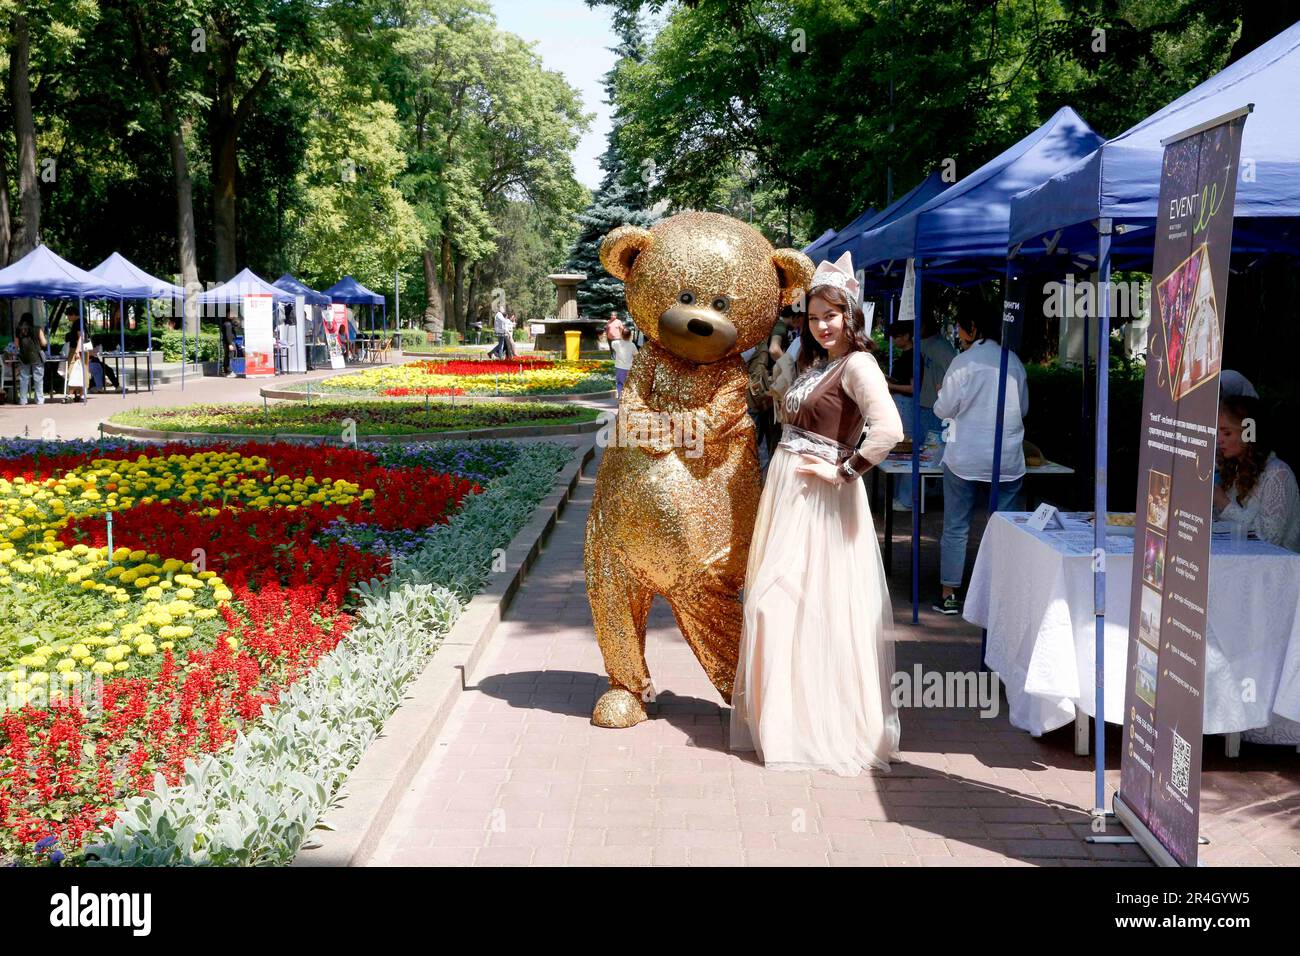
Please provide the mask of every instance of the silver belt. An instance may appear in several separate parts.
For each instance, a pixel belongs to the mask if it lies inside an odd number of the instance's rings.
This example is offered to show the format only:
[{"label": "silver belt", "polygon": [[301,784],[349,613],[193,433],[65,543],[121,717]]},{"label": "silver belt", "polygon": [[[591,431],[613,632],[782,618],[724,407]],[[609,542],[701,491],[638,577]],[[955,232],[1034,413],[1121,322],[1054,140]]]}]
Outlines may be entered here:
[{"label": "silver belt", "polygon": [[784,424],[779,445],[795,453],[810,454],[837,465],[852,455],[855,449],[836,440],[820,434],[806,430],[790,424]]}]

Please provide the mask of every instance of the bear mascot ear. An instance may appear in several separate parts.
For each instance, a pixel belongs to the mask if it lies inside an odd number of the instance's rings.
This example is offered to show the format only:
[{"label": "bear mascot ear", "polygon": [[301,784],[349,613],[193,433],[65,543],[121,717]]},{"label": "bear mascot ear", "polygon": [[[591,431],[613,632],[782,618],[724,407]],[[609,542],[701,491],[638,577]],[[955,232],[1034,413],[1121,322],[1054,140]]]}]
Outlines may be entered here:
[{"label": "bear mascot ear", "polygon": [[814,274],[815,267],[809,258],[800,251],[789,248],[782,248],[773,252],[772,261],[776,270],[781,291],[781,308],[793,306],[806,291]]},{"label": "bear mascot ear", "polygon": [[626,282],[637,256],[651,246],[652,236],[649,230],[637,226],[626,225],[615,228],[603,238],[599,251],[600,260],[605,270],[618,279]]}]

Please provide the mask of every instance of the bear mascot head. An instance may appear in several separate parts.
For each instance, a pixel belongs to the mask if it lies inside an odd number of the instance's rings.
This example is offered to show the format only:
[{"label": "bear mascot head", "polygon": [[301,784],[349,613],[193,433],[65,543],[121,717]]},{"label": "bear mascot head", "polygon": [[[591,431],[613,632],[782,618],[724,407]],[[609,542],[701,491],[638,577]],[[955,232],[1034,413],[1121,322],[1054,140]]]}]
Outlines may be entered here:
[{"label": "bear mascot head", "polygon": [[647,615],[655,594],[668,601],[683,635],[723,699],[729,702],[742,628],[740,594],[761,489],[754,433],[746,399],[749,379],[740,353],[765,344],[782,307],[797,303],[812,277],[812,262],[794,249],[775,250],[753,227],[726,216],[691,211],[665,219],[648,229],[626,225],[610,232],[599,252],[605,269],[624,282],[628,310],[647,341],[633,363],[622,393],[614,436],[605,442],[586,530],[585,569],[594,628],[611,686],[597,702],[591,720],[601,727],[629,727],[647,718],[644,703],[654,697],[644,654]]},{"label": "bear mascot head", "polygon": [[738,354],[766,340],[782,307],[791,305],[811,280],[812,264],[803,254],[791,249],[775,250],[755,228],[729,217],[710,213],[689,212],[664,219],[650,229],[633,226],[620,226],[607,235],[599,251],[604,269],[624,282],[628,310],[645,337],[676,357],[695,364],[710,364]]}]

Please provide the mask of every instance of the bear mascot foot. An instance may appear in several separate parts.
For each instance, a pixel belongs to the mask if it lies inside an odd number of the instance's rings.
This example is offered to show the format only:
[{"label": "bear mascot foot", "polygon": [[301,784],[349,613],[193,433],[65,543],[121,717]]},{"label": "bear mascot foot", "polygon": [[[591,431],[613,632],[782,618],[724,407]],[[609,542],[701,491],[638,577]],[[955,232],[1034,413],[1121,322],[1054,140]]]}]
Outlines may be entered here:
[{"label": "bear mascot foot", "polygon": [[647,719],[646,709],[640,697],[625,689],[616,687],[606,691],[596,703],[591,720],[593,724],[600,727],[621,729],[632,727]]}]

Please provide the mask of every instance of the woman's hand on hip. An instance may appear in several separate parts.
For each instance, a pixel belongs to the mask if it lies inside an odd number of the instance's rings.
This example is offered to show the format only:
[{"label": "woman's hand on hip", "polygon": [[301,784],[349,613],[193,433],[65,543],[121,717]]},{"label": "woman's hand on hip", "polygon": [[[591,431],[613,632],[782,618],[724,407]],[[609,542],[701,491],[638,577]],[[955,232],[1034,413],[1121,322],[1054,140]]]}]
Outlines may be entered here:
[{"label": "woman's hand on hip", "polygon": [[799,474],[817,478],[833,485],[843,484],[845,480],[839,469],[833,464],[825,460],[812,455],[804,454],[802,458],[802,463],[796,466],[795,471]]}]

